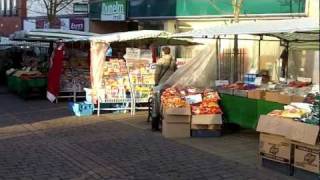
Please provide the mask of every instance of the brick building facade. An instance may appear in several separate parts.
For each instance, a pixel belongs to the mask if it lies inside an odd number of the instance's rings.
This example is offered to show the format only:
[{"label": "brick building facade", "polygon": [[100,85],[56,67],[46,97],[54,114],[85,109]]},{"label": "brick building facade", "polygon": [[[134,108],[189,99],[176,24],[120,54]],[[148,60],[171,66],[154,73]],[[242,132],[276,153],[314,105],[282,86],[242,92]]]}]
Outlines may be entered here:
[{"label": "brick building facade", "polygon": [[4,1],[0,1],[0,36],[8,36],[16,31],[22,30],[23,28],[23,20],[26,16],[26,0],[2,0]]}]

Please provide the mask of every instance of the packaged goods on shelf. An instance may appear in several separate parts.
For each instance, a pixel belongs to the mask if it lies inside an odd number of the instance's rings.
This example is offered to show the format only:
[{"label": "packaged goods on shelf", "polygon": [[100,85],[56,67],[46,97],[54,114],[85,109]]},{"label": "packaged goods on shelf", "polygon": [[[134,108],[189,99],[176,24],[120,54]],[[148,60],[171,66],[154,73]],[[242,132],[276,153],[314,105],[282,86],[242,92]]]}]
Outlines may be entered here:
[{"label": "packaged goods on shelf", "polygon": [[90,79],[90,75],[89,66],[86,54],[81,53],[83,54],[75,54],[77,55],[67,60],[65,59],[63,62],[63,68],[62,73],[60,79],[60,91],[63,92],[82,92],[84,87],[89,87],[91,86]]},{"label": "packaged goods on shelf", "polygon": [[127,94],[131,92],[131,87],[129,79],[129,76],[124,60],[120,59],[112,59],[108,62],[105,62],[104,65],[102,81],[101,88],[105,90],[105,99],[123,98],[127,98]]}]

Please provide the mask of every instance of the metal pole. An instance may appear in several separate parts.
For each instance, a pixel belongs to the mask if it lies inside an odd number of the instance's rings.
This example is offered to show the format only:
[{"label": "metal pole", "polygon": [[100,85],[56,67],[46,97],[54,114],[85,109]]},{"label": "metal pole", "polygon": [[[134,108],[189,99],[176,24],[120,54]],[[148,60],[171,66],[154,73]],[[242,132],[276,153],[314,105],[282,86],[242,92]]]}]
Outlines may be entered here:
[{"label": "metal pole", "polygon": [[216,40],[216,59],[217,63],[215,64],[217,64],[216,71],[217,75],[216,73],[216,79],[220,79],[220,68],[219,53],[219,36]]},{"label": "metal pole", "polygon": [[238,54],[238,35],[234,35],[234,50],[233,48],[234,52],[234,57],[231,65],[232,67],[231,69],[232,77],[231,81],[233,82],[237,81],[237,70]]},{"label": "metal pole", "polygon": [[260,68],[261,54],[261,37],[258,42],[258,72],[260,72]]}]

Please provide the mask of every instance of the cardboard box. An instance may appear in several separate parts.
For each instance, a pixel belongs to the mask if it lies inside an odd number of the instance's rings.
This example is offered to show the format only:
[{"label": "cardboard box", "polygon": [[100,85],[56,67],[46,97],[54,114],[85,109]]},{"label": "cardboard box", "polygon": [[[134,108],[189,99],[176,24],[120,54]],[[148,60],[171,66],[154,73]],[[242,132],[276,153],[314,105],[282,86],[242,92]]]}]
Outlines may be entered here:
[{"label": "cardboard box", "polygon": [[272,116],[265,115],[261,115],[259,119],[258,124],[256,130],[259,132],[277,135],[286,137],[291,130],[291,125],[293,120],[289,119],[276,117]]},{"label": "cardboard box", "polygon": [[305,98],[301,96],[297,96],[295,95],[291,97],[291,102],[304,102],[304,100]]},{"label": "cardboard box", "polygon": [[164,114],[171,115],[191,115],[191,107],[188,105],[187,107],[181,108],[165,108],[164,110]]},{"label": "cardboard box", "polygon": [[290,164],[291,163],[292,151],[291,147],[292,147],[291,141],[282,136],[273,135],[269,134],[261,133],[260,136],[259,148],[259,152],[262,158],[265,158],[274,161],[286,164]]},{"label": "cardboard box", "polygon": [[193,115],[192,117],[191,124],[203,125],[214,124],[222,124],[222,115],[220,114],[207,114],[209,115],[205,114],[207,115]]},{"label": "cardboard box", "polygon": [[164,119],[162,120],[168,123],[177,123],[175,124],[181,123],[190,124],[191,118],[191,116],[183,115],[172,115],[164,114]]},{"label": "cardboard box", "polygon": [[220,124],[211,124],[207,125],[203,124],[191,124],[191,129],[194,130],[220,130],[222,129]]},{"label": "cardboard box", "polygon": [[248,91],[246,90],[234,90],[233,94],[236,96],[244,97],[248,97]]},{"label": "cardboard box", "polygon": [[320,152],[320,145],[315,145],[313,146],[301,143],[298,143],[294,142],[294,166],[301,169],[318,174],[320,173],[320,164],[319,166],[320,158],[319,160]]},{"label": "cardboard box", "polygon": [[213,130],[204,129],[200,130],[191,130],[191,136],[194,137],[220,137],[222,134],[221,130]]},{"label": "cardboard box", "polygon": [[261,90],[249,90],[248,93],[248,98],[253,99],[264,99],[265,93],[265,91]]},{"label": "cardboard box", "polygon": [[174,115],[165,115],[162,124],[162,135],[167,138],[183,138],[190,137],[190,117],[192,116]]},{"label": "cardboard box", "polygon": [[283,104],[290,104],[291,102],[291,96],[287,95],[280,94],[280,92],[267,92],[269,91],[265,92],[265,100],[268,101],[275,102]]},{"label": "cardboard box", "polygon": [[224,94],[226,94],[233,95],[234,91],[233,89],[224,89],[220,88],[219,90],[218,88],[218,92]]},{"label": "cardboard box", "polygon": [[286,137],[288,139],[307,144],[311,145],[315,145],[316,144],[318,140],[319,130],[319,126],[296,121],[290,119],[275,117],[273,116],[261,115],[259,120],[258,125],[256,130],[260,132],[278,135]]}]

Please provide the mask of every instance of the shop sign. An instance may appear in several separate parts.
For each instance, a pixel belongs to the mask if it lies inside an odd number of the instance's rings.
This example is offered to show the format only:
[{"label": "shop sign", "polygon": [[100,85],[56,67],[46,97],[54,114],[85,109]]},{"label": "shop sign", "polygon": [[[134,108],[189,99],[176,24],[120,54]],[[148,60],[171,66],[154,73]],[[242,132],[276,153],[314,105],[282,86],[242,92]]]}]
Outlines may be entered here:
[{"label": "shop sign", "polygon": [[[49,23],[47,19],[37,19],[36,22],[36,29],[48,29],[49,27]],[[51,28],[54,29],[60,29],[62,25],[61,21],[59,20],[61,19],[57,19],[53,21],[51,25]]]},{"label": "shop sign", "polygon": [[88,9],[88,4],[86,3],[74,3],[73,6],[73,12],[76,13],[88,13],[89,7]]},{"label": "shop sign", "polygon": [[70,30],[83,31],[84,31],[84,25],[85,27],[84,19],[70,19],[70,24],[69,22],[70,26]]},{"label": "shop sign", "polygon": [[[202,17],[233,17],[233,8],[231,0],[217,0],[213,2],[213,0],[154,0],[130,0],[128,4],[128,8],[130,9],[128,16],[130,19],[155,18],[174,18],[179,17],[179,18]],[[241,10],[241,15],[252,16],[260,15],[267,16],[298,16],[305,15],[305,11],[307,6],[307,0],[244,0]]]},{"label": "shop sign", "polygon": [[101,11],[101,20],[104,21],[124,21],[126,18],[126,0],[105,0],[102,2]]}]

